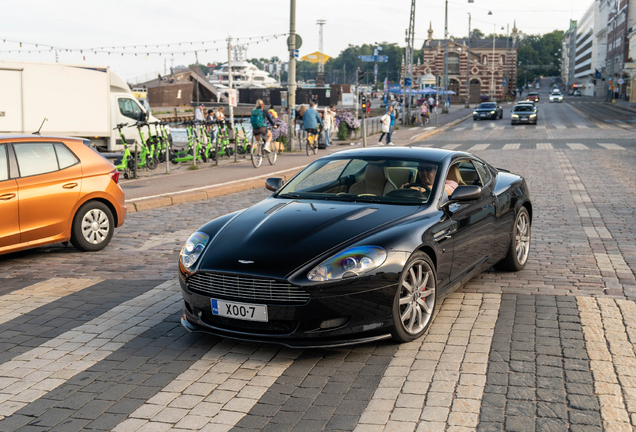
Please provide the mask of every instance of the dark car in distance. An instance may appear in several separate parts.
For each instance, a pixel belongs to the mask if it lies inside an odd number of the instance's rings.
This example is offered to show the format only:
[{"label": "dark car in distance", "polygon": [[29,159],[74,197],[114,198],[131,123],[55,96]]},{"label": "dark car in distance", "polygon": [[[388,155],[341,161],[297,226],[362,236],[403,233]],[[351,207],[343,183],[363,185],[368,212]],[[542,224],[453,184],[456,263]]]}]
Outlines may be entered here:
[{"label": "dark car in distance", "polygon": [[503,109],[498,103],[494,102],[484,102],[479,105],[473,112],[473,118],[475,121],[481,119],[494,119],[494,120],[503,118]]},{"label": "dark car in distance", "polygon": [[511,125],[520,124],[532,124],[536,125],[538,120],[538,112],[537,108],[529,104],[517,104],[513,108],[511,116]]},{"label": "dark car in distance", "polygon": [[222,216],[203,225],[187,240],[179,258],[179,279],[185,304],[181,322],[187,331],[202,332],[242,340],[276,343],[293,347],[316,347],[337,346],[390,338],[402,343],[421,337],[431,323],[436,303],[491,265],[509,271],[520,271],[527,263],[531,237],[532,206],[527,185],[522,177],[492,166],[472,154],[441,149],[396,147],[359,149],[339,152],[318,159],[285,184],[281,178],[267,178],[266,187],[275,192],[271,196],[247,209]]}]

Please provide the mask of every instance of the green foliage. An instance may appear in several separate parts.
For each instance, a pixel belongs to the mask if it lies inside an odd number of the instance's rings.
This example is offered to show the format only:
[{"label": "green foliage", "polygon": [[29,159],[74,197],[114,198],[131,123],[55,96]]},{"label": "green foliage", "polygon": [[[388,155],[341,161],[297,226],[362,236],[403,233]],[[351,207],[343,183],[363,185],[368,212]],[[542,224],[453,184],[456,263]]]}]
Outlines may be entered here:
[{"label": "green foliage", "polygon": [[[562,40],[564,32],[560,30],[556,30],[552,32],[542,35],[524,35],[521,40],[518,55],[519,64],[517,74],[517,85],[520,89],[524,84],[527,70],[527,78],[528,82],[532,82],[536,77],[541,75],[545,76],[560,75],[560,64],[561,54],[559,50],[562,45]],[[535,67],[526,68],[527,64]]]},{"label": "green foliage", "polygon": [[484,33],[480,30],[476,28],[472,30],[472,32],[473,36],[479,38],[483,38],[485,37]]},{"label": "green foliage", "polygon": [[346,140],[349,136],[349,129],[345,121],[341,122],[340,123],[338,129],[337,136],[339,140]]}]

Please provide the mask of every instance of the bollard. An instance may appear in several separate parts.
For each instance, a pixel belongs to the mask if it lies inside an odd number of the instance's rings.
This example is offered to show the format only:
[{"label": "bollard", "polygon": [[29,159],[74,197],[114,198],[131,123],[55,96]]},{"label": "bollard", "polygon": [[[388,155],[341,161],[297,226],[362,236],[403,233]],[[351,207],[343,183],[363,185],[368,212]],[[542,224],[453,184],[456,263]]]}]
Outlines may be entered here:
[{"label": "bollard", "polygon": [[215,142],[215,165],[218,166],[219,162],[219,152],[218,143],[220,135],[221,135],[220,131],[220,127],[219,125],[217,132],[217,134]]},{"label": "bollard", "polygon": [[[169,140],[166,135],[166,151],[165,156],[166,170],[166,174],[170,174],[170,161],[171,147],[170,140]],[[163,135],[165,135],[165,130],[164,130],[162,134]]]}]

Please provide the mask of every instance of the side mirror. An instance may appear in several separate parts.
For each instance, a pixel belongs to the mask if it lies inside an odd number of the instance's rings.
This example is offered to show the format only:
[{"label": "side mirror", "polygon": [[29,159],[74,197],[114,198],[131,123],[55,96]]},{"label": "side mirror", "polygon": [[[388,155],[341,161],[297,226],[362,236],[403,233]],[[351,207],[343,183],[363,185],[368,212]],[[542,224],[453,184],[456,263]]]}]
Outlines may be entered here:
[{"label": "side mirror", "polygon": [[458,186],[453,193],[449,198],[449,202],[465,201],[469,201],[476,200],[480,198],[482,193],[482,188],[479,186],[469,185],[464,186]]},{"label": "side mirror", "polygon": [[270,177],[272,178],[267,178],[265,185],[266,189],[267,189],[273,192],[277,192],[283,185],[284,184],[284,180],[282,178],[278,177]]}]

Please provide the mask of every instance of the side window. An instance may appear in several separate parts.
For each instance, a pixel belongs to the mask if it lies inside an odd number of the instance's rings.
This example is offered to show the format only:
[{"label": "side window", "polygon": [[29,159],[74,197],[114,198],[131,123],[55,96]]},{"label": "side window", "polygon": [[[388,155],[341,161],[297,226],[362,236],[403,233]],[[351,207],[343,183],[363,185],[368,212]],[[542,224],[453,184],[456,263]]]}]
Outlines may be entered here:
[{"label": "side window", "polygon": [[132,99],[128,98],[119,98],[118,102],[121,114],[129,118],[136,120],[141,120],[141,115],[142,111],[140,107]]},{"label": "side window", "polygon": [[344,177],[355,174],[362,171],[362,173],[365,167],[366,169],[367,161],[353,159],[346,167],[342,173],[341,172],[341,177]]},{"label": "side window", "polygon": [[474,163],[483,183],[483,185],[487,185],[491,182],[492,176],[490,172],[487,167],[483,164],[477,161],[474,161]]},{"label": "side window", "polygon": [[62,144],[56,143],[55,148],[59,164],[59,168],[62,169],[69,167],[77,163],[79,161],[76,157],[67,147]]},{"label": "side window", "polygon": [[[479,175],[472,162],[468,161],[462,161],[455,164],[458,169],[456,173],[461,180],[460,185],[463,183],[465,185],[473,185],[482,186],[481,181]],[[450,169],[448,178],[449,180],[453,169]]]},{"label": "side window", "polygon": [[6,147],[4,144],[0,144],[0,181],[3,181],[8,180],[8,160],[6,152]]},{"label": "side window", "polygon": [[21,175],[23,177],[53,172],[58,170],[58,163],[55,151],[52,143],[16,143],[12,145],[14,147]]}]

